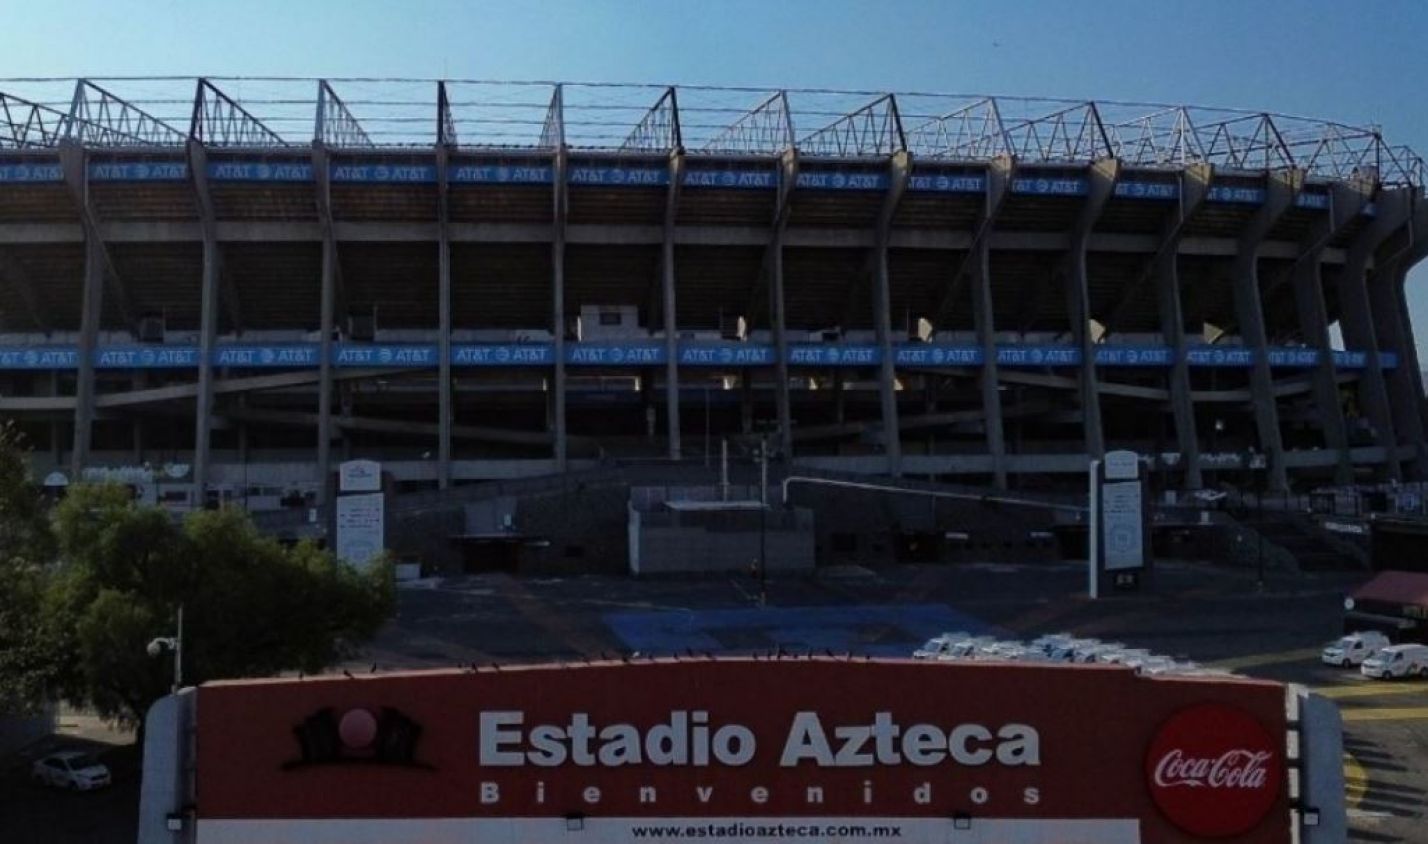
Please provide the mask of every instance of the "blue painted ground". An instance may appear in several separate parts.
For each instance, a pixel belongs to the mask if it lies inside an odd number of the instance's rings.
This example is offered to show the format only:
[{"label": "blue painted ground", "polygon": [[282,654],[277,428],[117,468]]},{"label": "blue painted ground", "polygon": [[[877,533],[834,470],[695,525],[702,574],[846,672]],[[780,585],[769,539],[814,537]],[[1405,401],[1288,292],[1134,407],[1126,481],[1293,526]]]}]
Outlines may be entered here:
[{"label": "blue painted ground", "polygon": [[906,656],[929,638],[943,632],[960,631],[977,634],[997,632],[991,625],[941,604],[916,604],[908,605],[860,605],[747,608],[711,610],[635,611],[603,614],[602,619],[629,650],[653,655],[691,651],[707,653],[750,653],[780,648],[793,652],[851,652],[856,655]]}]

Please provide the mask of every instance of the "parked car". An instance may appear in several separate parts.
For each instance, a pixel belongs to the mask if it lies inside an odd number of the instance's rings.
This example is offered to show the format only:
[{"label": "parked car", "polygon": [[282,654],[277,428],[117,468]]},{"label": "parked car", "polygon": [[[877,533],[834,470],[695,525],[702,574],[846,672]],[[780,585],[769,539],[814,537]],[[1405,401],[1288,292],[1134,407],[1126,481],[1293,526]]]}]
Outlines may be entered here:
[{"label": "parked car", "polygon": [[1428,673],[1428,645],[1416,644],[1399,644],[1386,647],[1364,660],[1360,667],[1361,672],[1364,676],[1380,679],[1388,679],[1423,676]]},{"label": "parked car", "polygon": [[953,645],[967,638],[971,635],[963,632],[945,632],[930,639],[919,648],[913,652],[912,659],[934,659],[944,654]]},{"label": "parked car", "polygon": [[38,784],[79,791],[87,791],[111,785],[111,775],[108,767],[89,754],[81,751],[64,751],[45,756],[35,761],[31,769],[32,779]]},{"label": "parked car", "polygon": [[992,641],[979,646],[972,655],[973,659],[979,661],[1013,661],[1021,659],[1027,650],[1026,645],[1018,641]]},{"label": "parked car", "polygon": [[1154,656],[1148,649],[1140,648],[1114,648],[1099,653],[1096,661],[1102,663],[1127,665]]},{"label": "parked car", "polygon": [[936,657],[940,660],[954,661],[972,658],[980,647],[995,642],[995,638],[984,636],[976,637],[968,637],[954,643],[942,654]]},{"label": "parked car", "polygon": [[1344,667],[1361,665],[1366,659],[1391,644],[1386,635],[1377,631],[1361,631],[1349,634],[1327,645],[1322,651],[1321,661],[1326,664]]},{"label": "parked car", "polygon": [[1089,638],[1085,639],[1074,639],[1055,645],[1048,650],[1048,660],[1054,662],[1071,663],[1076,662],[1076,653],[1085,653],[1102,643],[1097,639]]}]

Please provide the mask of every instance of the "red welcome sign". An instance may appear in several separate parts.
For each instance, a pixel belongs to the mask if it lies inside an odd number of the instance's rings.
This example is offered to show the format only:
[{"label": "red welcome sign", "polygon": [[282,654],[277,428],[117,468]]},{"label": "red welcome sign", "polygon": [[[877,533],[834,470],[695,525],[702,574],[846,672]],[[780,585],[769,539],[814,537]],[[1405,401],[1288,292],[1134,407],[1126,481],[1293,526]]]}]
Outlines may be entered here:
[{"label": "red welcome sign", "polygon": [[739,658],[516,668],[211,684],[197,694],[198,829],[225,829],[212,840],[236,841],[233,825],[261,821],[267,840],[281,840],[286,823],[312,841],[313,829],[360,823],[382,823],[386,841],[453,841],[500,828],[509,841],[569,822],[603,833],[586,840],[686,837],[695,833],[637,831],[644,822],[731,822],[733,831],[765,821],[830,834],[817,820],[836,818],[842,828],[897,826],[900,841],[949,840],[953,823],[992,824],[1002,841],[1038,840],[1050,823],[1065,842],[1188,841],[1219,835],[1259,842],[1289,841],[1289,818],[1284,770],[1285,691],[1279,683],[1213,678],[1151,678],[1117,667]]}]

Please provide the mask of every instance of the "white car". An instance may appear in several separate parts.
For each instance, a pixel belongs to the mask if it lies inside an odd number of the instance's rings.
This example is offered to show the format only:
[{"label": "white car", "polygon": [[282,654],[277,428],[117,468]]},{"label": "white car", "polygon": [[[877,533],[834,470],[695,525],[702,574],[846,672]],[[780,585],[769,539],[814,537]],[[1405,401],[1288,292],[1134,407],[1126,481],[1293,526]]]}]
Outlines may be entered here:
[{"label": "white car", "polygon": [[1109,643],[1101,642],[1083,648],[1079,648],[1074,651],[1072,662],[1079,664],[1101,663],[1106,662],[1107,655],[1124,650],[1124,644],[1116,642]]},{"label": "white car", "polygon": [[1056,648],[1067,644],[1076,641],[1076,637],[1068,633],[1058,633],[1040,636],[1028,643],[1026,647],[1048,654]]},{"label": "white car", "polygon": [[1048,649],[1048,661],[1066,663],[1076,662],[1076,656],[1078,652],[1086,653],[1092,648],[1101,644],[1099,640],[1093,639],[1074,639],[1055,645]]},{"label": "white car", "polygon": [[1016,641],[993,641],[979,646],[972,655],[973,659],[979,661],[1012,661],[1019,660],[1025,653],[1027,649],[1023,643]]},{"label": "white car", "polygon": [[109,769],[89,754],[79,751],[65,751],[46,756],[34,762],[31,769],[32,779],[38,784],[79,791],[87,791],[111,785],[111,777]]},{"label": "white car", "polygon": [[930,639],[922,646],[913,652],[912,659],[935,659],[945,654],[951,646],[969,637],[970,634],[958,632],[945,632]]},{"label": "white car", "polygon": [[991,637],[981,636],[977,637],[970,637],[956,642],[949,646],[947,650],[936,658],[940,660],[955,661],[972,658],[982,646],[995,642]]},{"label": "white car", "polygon": [[1344,636],[1326,646],[1321,653],[1321,661],[1326,664],[1344,667],[1361,665],[1366,659],[1392,644],[1383,633],[1376,631],[1361,631]]},{"label": "white car", "polygon": [[1154,656],[1148,649],[1138,648],[1122,648],[1104,651],[1099,654],[1096,661],[1100,663],[1130,665],[1134,668],[1134,664]]},{"label": "white car", "polygon": [[1428,645],[1416,644],[1400,644],[1386,647],[1364,660],[1360,667],[1361,673],[1365,676],[1378,679],[1387,679],[1423,676],[1428,673]]}]

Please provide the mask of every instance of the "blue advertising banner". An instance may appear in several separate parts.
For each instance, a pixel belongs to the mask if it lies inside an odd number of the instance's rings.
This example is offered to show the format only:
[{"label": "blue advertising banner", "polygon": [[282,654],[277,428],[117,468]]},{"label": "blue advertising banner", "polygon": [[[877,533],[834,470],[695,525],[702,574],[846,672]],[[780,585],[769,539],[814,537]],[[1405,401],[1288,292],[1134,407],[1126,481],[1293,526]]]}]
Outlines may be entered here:
[{"label": "blue advertising banner", "polygon": [[365,366],[415,368],[439,366],[438,348],[436,344],[421,344],[377,345],[340,343],[335,346],[333,352],[333,366]]},{"label": "blue advertising banner", "polygon": [[1013,178],[1011,188],[1013,193],[1035,195],[1066,196],[1082,196],[1087,194],[1089,187],[1089,181],[1083,177],[1024,177]]},{"label": "blue advertising banner", "polygon": [[669,172],[667,168],[630,168],[577,166],[570,168],[567,174],[567,183],[572,186],[588,185],[632,187],[656,187],[669,185]]},{"label": "blue advertising banner", "polygon": [[63,175],[61,167],[58,163],[36,163],[0,164],[0,182],[13,183],[59,182],[63,180]]},{"label": "blue advertising banner", "polygon": [[845,172],[823,171],[804,171],[797,174],[796,186],[801,189],[834,190],[886,190],[890,184],[888,174],[883,172]]},{"label": "blue advertising banner", "polygon": [[188,175],[187,163],[183,161],[147,161],[145,162],[91,162],[88,167],[88,178],[92,181],[184,181]]},{"label": "blue advertising banner", "polygon": [[1179,184],[1175,182],[1125,181],[1118,181],[1114,187],[1113,196],[1121,198],[1156,200],[1171,200],[1179,197]]},{"label": "blue advertising banner", "polygon": [[746,171],[722,170],[686,170],[681,183],[687,187],[712,188],[761,189],[775,189],[778,184],[778,174],[772,170]]},{"label": "blue advertising banner", "polygon": [[225,367],[282,368],[302,368],[319,366],[320,350],[318,344],[287,344],[283,345],[226,345],[218,347],[214,353],[214,366]]},{"label": "blue advertising banner", "polygon": [[553,183],[553,171],[551,165],[475,165],[463,164],[450,167],[447,179],[452,183],[493,184],[528,184],[547,185]]},{"label": "blue advertising banner", "polygon": [[986,179],[981,175],[959,174],[955,175],[939,174],[920,174],[914,173],[909,176],[907,188],[910,191],[958,193],[981,193],[985,191]]},{"label": "blue advertising banner", "polygon": [[431,164],[333,164],[329,166],[331,182],[351,183],[389,183],[434,184],[436,180],[436,166]]},{"label": "blue advertising banner", "polygon": [[1257,187],[1217,185],[1212,185],[1207,192],[1207,200],[1213,202],[1249,204],[1260,204],[1264,202],[1266,193],[1265,189]]},{"label": "blue advertising banner", "polygon": [[[320,355],[318,343],[224,344],[214,349],[213,362],[216,367],[251,368],[309,368],[318,366]],[[338,343],[333,348],[334,367],[435,368],[440,363],[437,344],[370,344]],[[106,369],[195,369],[201,357],[197,345],[155,345],[151,346],[106,346],[95,350],[95,367]],[[566,347],[566,360],[569,365],[624,367],[663,365],[667,360],[664,342],[654,341],[569,343]],[[555,361],[550,343],[486,344],[453,344],[452,365],[462,367],[549,366]],[[680,345],[678,362],[682,367],[771,366],[776,360],[774,347],[766,344],[694,342]],[[789,346],[790,366],[863,367],[879,365],[883,357],[875,344],[825,344],[803,343]],[[918,343],[895,346],[893,363],[900,367],[963,367],[983,364],[981,347],[969,344]],[[0,347],[0,370],[69,370],[78,367],[75,346]],[[997,364],[1009,367],[1069,367],[1081,364],[1080,349],[1066,345],[1004,345],[997,347]],[[1094,359],[1098,366],[1166,367],[1173,357],[1169,346],[1097,345]],[[1202,345],[1187,348],[1186,359],[1191,367],[1247,368],[1253,364],[1254,352],[1247,347]],[[1310,369],[1319,362],[1320,350],[1302,347],[1274,347],[1266,350],[1271,367]],[[1333,351],[1334,364],[1341,369],[1363,369],[1368,364],[1365,351]],[[1392,351],[1381,351],[1379,357],[1382,369],[1396,368],[1399,357]]]},{"label": "blue advertising banner", "polygon": [[310,162],[289,160],[287,161],[210,161],[207,166],[208,177],[215,181],[301,182],[313,182],[313,170]]},{"label": "blue advertising banner", "polygon": [[1099,366],[1168,367],[1173,362],[1173,350],[1167,346],[1111,345],[1102,344],[1095,346],[1095,363]]},{"label": "blue advertising banner", "polygon": [[1329,194],[1302,192],[1296,196],[1295,204],[1299,207],[1320,210],[1326,210],[1329,206]]},{"label": "blue advertising banner", "polygon": [[452,344],[452,366],[472,367],[489,366],[545,366],[552,365],[554,361],[553,349],[550,344]]}]

